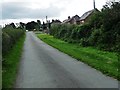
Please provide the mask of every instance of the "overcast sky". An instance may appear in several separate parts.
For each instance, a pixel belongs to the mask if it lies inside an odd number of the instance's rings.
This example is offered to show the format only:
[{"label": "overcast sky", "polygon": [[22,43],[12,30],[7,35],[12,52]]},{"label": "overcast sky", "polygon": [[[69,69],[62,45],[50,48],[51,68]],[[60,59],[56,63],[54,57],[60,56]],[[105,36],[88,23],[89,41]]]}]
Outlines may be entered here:
[{"label": "overcast sky", "polygon": [[[93,0],[2,0],[2,3],[0,0],[0,4],[2,8],[2,11],[0,9],[0,12],[2,12],[2,16],[2,21],[0,21],[0,25],[1,23],[16,22],[14,23],[22,21],[23,22],[28,22],[28,21],[40,19],[42,21],[44,21],[46,16],[48,16],[48,19],[60,19],[62,21],[65,19],[69,16],[71,16],[71,17],[77,14],[77,15],[81,16],[84,13],[89,10],[92,10],[93,8]],[[107,0],[96,0],[96,8],[98,8],[100,10],[103,6],[104,4],[105,6]]]}]

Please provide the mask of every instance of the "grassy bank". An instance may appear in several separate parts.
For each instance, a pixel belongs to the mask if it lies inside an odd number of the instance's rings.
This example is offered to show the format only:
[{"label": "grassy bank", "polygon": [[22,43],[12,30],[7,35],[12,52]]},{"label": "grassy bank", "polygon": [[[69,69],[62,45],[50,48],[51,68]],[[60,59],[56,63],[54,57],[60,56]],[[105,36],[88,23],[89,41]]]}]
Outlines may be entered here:
[{"label": "grassy bank", "polygon": [[9,54],[5,55],[3,58],[3,60],[2,65],[3,63],[2,67],[3,65],[3,68],[2,77],[3,75],[2,80],[2,87],[5,88],[12,88],[15,82],[16,78],[16,76],[18,68],[19,62],[22,52],[23,44],[24,46],[25,35],[21,37],[9,52]]},{"label": "grassy bank", "polygon": [[79,60],[86,63],[87,64],[95,68],[105,74],[111,76],[115,78],[118,78],[118,58],[116,54],[116,53],[109,52],[105,51],[101,51],[91,47],[82,47],[76,44],[71,44],[55,38],[53,38],[53,36],[42,34],[37,34],[38,37],[45,42],[50,45],[56,48],[65,53],[66,53],[71,56],[77,59],[78,60]]}]

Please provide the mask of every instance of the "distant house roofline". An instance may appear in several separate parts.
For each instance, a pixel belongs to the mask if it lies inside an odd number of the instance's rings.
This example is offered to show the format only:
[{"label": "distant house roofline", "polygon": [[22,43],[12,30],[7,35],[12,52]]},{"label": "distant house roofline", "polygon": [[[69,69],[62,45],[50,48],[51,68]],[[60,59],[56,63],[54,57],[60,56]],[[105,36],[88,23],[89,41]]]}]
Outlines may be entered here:
[{"label": "distant house roofline", "polygon": [[96,8],[91,10],[90,10],[86,12],[80,17],[80,21],[84,20],[95,11],[100,11]]},{"label": "distant house roofline", "polygon": [[63,23],[67,23],[71,21],[72,20],[73,20],[77,21],[81,18],[77,15],[73,16],[71,17],[73,18],[69,18],[64,20]]}]

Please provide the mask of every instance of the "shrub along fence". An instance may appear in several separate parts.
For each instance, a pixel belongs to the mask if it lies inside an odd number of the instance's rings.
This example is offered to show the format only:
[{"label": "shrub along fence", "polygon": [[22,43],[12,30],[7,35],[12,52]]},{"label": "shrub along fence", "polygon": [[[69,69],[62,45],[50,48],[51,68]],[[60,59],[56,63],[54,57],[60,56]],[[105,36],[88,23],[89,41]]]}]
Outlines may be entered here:
[{"label": "shrub along fence", "polygon": [[84,40],[82,39],[87,39],[85,38],[89,37],[90,33],[91,35],[91,30],[88,24],[82,25],[77,25],[63,24],[55,24],[51,26],[51,29],[50,34],[54,36],[55,38],[59,38],[68,42],[73,43],[82,43],[80,42]]},{"label": "shrub along fence", "polygon": [[24,31],[21,29],[16,29],[10,26],[7,26],[3,28],[2,31],[2,52],[3,56],[8,53],[8,52],[19,39],[19,38],[23,36],[21,35],[24,35]]},{"label": "shrub along fence", "polygon": [[120,1],[116,2],[113,0],[112,1],[107,3],[102,9],[101,11],[93,13],[95,14],[91,16],[88,22],[86,22],[82,25],[78,25],[64,24],[52,24],[50,30],[50,34],[54,36],[56,38],[58,38],[70,43],[75,43],[79,44],[83,46],[90,46],[97,47],[99,49],[103,49],[101,50],[116,52],[118,56],[118,63],[115,65],[119,66],[119,77],[120,75]]},{"label": "shrub along fence", "polygon": [[[77,43],[83,46],[93,46],[103,50],[112,51],[118,51],[119,49],[120,41],[119,43],[120,38],[119,34],[117,32],[118,29],[120,29],[118,26],[117,29],[110,30],[106,32],[104,28],[103,27],[96,29],[98,28],[95,28],[91,27],[90,23],[88,24],[78,25],[62,24],[54,24],[51,26],[50,33],[52,35],[56,38],[58,38],[70,43]],[[114,43],[109,43],[112,41],[114,41]],[[113,38],[114,37],[116,38]]]},{"label": "shrub along fence", "polygon": [[60,24],[56,24],[52,25],[51,29],[50,34],[57,38],[63,39],[64,40],[68,42],[75,43],[79,43],[80,45],[87,46],[92,46],[97,47],[104,50],[111,51],[120,52],[120,11],[120,2],[116,2],[112,1],[111,2],[107,2],[109,3],[105,5],[100,12],[95,12],[94,15],[91,16],[90,20],[86,23],[82,25],[78,25]]}]

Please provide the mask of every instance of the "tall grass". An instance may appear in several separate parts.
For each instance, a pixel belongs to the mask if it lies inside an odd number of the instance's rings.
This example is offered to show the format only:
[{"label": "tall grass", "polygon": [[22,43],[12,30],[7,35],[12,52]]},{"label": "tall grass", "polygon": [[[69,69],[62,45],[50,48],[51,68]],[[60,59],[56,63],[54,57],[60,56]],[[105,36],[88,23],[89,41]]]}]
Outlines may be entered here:
[{"label": "tall grass", "polygon": [[17,71],[18,71],[18,67],[20,60],[22,52],[22,49],[24,44],[25,36],[22,36],[13,47],[9,52],[9,54],[5,55],[3,58],[3,62],[2,63],[3,67],[2,70],[3,68],[2,77],[3,75],[2,80],[2,87],[5,88],[13,88],[14,83],[15,83]]}]

